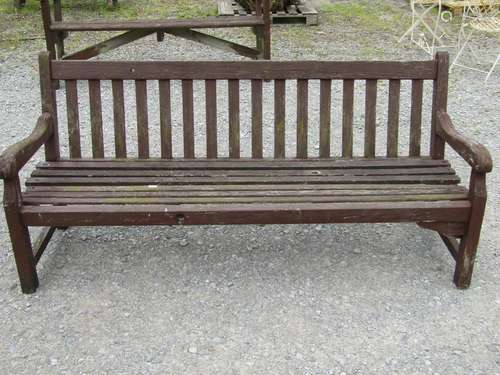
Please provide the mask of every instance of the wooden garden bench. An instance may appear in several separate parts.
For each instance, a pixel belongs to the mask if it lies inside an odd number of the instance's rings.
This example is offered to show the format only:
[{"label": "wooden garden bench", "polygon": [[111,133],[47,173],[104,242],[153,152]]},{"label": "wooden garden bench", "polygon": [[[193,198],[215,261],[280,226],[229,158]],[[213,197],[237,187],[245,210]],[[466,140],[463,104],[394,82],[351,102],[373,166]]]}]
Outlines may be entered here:
[{"label": "wooden garden bench", "polygon": [[[40,73],[43,113],[30,136],[7,149],[0,159],[0,175],[5,180],[4,206],[23,293],[34,292],[38,285],[36,264],[56,228],[69,226],[345,223],[413,222],[438,232],[456,261],[454,281],[459,288],[467,288],[470,282],[486,201],[485,175],[493,168],[488,150],[456,132],[446,111],[448,54],[438,53],[435,60],[416,62],[348,62],[310,61],[280,62],[258,61],[232,62],[152,62],[50,61],[48,52],[40,55]],[[421,126],[425,79],[434,82],[430,151],[425,153],[421,145]],[[354,126],[355,81],[365,82],[364,138],[356,149]],[[469,188],[459,185],[459,179],[444,156],[446,143],[472,166]],[[400,138],[400,100],[402,79],[411,81],[411,102],[408,139]],[[37,166],[22,191],[18,172],[44,144],[46,161]],[[69,137],[59,137],[58,116],[54,86],[56,80],[65,81],[65,109],[59,112],[59,120],[67,123]],[[388,82],[388,124],[377,123],[377,93]],[[244,90],[250,101],[248,155],[244,157],[245,136],[241,137],[245,111],[240,112]],[[286,124],[286,96],[296,95],[297,102],[293,124]],[[337,96],[331,90],[342,86],[341,122],[331,115]],[[83,119],[87,102],[90,108],[90,142],[84,142]],[[47,227],[32,249],[28,230],[30,226]],[[123,93],[131,84],[135,91],[135,108],[127,108]],[[158,93],[159,113],[150,113],[152,86]],[[296,137],[295,151],[291,153],[284,139],[291,131]],[[104,107],[102,93],[106,88],[112,95],[112,104]],[[114,131],[113,140],[103,141],[103,126]],[[341,147],[332,147],[336,129],[341,129]],[[273,127],[266,120],[268,103],[273,107]],[[174,89],[180,92],[183,106],[175,105]],[[317,151],[309,144],[314,135],[319,139]],[[318,122],[311,119],[313,105],[319,113]],[[387,137],[375,137],[382,124]],[[217,108],[217,104],[227,97],[227,108]],[[179,110],[180,126],[173,119],[174,110]],[[149,145],[159,140],[157,156]],[[202,105],[203,121],[194,109]],[[266,137],[272,137],[273,148],[267,147]],[[125,120],[135,113],[133,125]],[[104,111],[112,111],[106,124]],[[223,112],[227,115],[227,123],[218,116]],[[409,146],[403,154],[403,143]]]}]

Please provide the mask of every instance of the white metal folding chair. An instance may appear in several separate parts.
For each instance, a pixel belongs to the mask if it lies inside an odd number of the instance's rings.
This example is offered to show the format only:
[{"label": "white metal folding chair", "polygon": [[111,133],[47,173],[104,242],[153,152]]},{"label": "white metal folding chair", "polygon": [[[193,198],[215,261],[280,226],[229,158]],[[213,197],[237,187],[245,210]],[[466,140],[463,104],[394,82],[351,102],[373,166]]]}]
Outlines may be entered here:
[{"label": "white metal folding chair", "polygon": [[[440,23],[451,21],[451,13],[447,11],[443,11],[442,0],[410,0],[412,15],[412,26],[399,38],[399,43],[409,36],[411,41],[433,56],[437,48],[446,47],[442,39],[448,35]],[[431,14],[433,11],[437,11],[436,15]]]},{"label": "white metal folding chair", "polygon": [[[497,47],[496,57],[490,69],[487,70],[479,68],[480,63],[477,57],[485,53],[481,51],[472,43],[470,43],[472,36],[476,33],[483,33],[500,34],[500,11],[498,1],[494,0],[466,0],[466,5],[463,12],[461,27],[459,32],[457,47],[458,51],[451,65],[451,70],[456,66],[480,72],[486,74],[485,83],[489,79],[498,64],[500,60],[500,38]],[[463,56],[467,49],[471,58],[475,60],[477,66],[471,66],[459,61],[465,57]]]}]

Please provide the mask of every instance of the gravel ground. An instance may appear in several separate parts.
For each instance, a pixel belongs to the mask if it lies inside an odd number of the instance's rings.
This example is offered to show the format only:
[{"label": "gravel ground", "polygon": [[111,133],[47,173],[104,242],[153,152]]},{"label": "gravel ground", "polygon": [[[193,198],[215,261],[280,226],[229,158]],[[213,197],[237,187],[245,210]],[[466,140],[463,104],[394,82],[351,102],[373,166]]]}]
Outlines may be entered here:
[{"label": "gravel ground", "polygon": [[[79,373],[154,374],[500,374],[500,261],[498,221],[500,175],[497,168],[488,178],[489,199],[473,283],[468,291],[457,290],[452,283],[453,263],[437,234],[417,228],[414,224],[172,227],[122,228],[72,228],[55,236],[39,266],[40,287],[35,295],[21,295],[4,217],[0,212],[0,367],[3,374],[75,374]],[[316,58],[323,59],[424,59],[427,55],[413,47],[396,44],[392,35],[347,24],[309,28],[275,28],[273,51],[276,59]],[[0,55],[0,150],[29,133],[40,112],[36,54],[42,47],[39,40]],[[458,128],[487,146],[496,162],[500,156],[498,137],[500,77],[497,72],[486,85],[477,73],[460,70],[451,74],[449,107]],[[224,54],[168,36],[163,45],[149,38],[106,55],[105,59],[234,59],[232,55]],[[450,151],[449,155],[465,183],[468,179],[468,167]],[[473,41],[485,51],[494,51],[496,40],[482,39]],[[402,122],[407,121],[407,86],[403,86]],[[362,117],[356,117],[356,136],[362,135]],[[249,39],[246,35],[225,31],[237,40]],[[383,107],[387,89],[382,85],[379,96]],[[360,86],[355,102],[364,105]],[[293,90],[290,86],[290,108],[295,108]],[[22,171],[25,178],[35,163],[31,163]],[[248,141],[248,132],[243,125],[242,139]],[[385,113],[379,113],[378,123],[384,124]],[[248,108],[244,93],[243,120]],[[311,149],[316,150],[315,138],[311,136]],[[401,129],[402,138],[406,140],[407,128]],[[311,113],[311,124],[316,122],[317,114]],[[312,83],[311,99],[318,88]],[[287,145],[293,149],[293,133]],[[181,128],[176,119],[174,132]],[[203,138],[196,138],[201,149]],[[156,93],[152,91],[152,109]]]}]

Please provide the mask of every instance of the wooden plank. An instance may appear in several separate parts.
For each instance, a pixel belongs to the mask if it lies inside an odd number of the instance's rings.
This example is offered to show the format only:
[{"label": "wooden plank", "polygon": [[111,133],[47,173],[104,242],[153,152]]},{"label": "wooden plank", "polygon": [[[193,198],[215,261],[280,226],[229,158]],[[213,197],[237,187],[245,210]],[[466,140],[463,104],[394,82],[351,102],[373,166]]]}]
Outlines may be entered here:
[{"label": "wooden plank", "polygon": [[67,119],[68,123],[68,131],[70,158],[81,158],[80,128],[79,113],[78,102],[77,81],[73,80],[69,80],[65,82],[66,90]]},{"label": "wooden plank", "polygon": [[407,175],[355,176],[344,175],[338,176],[332,176],[237,176],[229,178],[226,176],[202,177],[158,177],[154,176],[146,177],[95,177],[91,178],[87,177],[33,177],[27,180],[26,185],[97,185],[147,185],[168,184],[172,185],[189,184],[257,184],[267,183],[271,184],[310,183],[326,183],[331,184],[335,183],[344,184],[364,183],[375,184],[379,183],[386,184],[397,183],[395,184],[410,183],[443,184],[457,184],[460,180],[454,175]]},{"label": "wooden plank", "polygon": [[271,42],[272,15],[271,14],[271,4],[270,0],[263,0],[263,14],[262,18],[263,22],[262,33],[262,58],[266,60],[270,60],[272,55]]},{"label": "wooden plank", "polygon": [[19,178],[16,173],[15,177],[4,180],[4,189],[3,204],[5,212],[5,218],[7,223],[13,251],[19,277],[21,288],[24,293],[31,293],[35,292],[38,285],[38,279],[36,269],[36,264],[32,248],[29,230],[26,223],[23,221],[20,209],[22,205],[20,190],[21,191]]},{"label": "wooden plank", "polygon": [[32,226],[77,226],[100,225],[149,225],[172,224],[198,225],[205,224],[262,224],[339,223],[410,222],[431,220],[460,222],[467,221],[470,210],[470,201],[446,201],[444,202],[403,202],[369,203],[364,202],[305,204],[272,204],[198,205],[143,205],[95,205],[47,207],[43,206],[26,206],[21,208],[22,222]]},{"label": "wooden plank", "polygon": [[46,43],[47,56],[48,58],[50,54],[50,59],[56,59],[57,57],[55,45],[56,35],[58,35],[51,30],[52,19],[49,0],[40,0],[41,13]]},{"label": "wooden plank", "polygon": [[398,157],[398,140],[399,124],[400,90],[400,80],[389,80],[389,96],[388,107],[387,146],[387,157]]},{"label": "wooden plank", "polygon": [[228,52],[236,53],[243,56],[253,59],[257,59],[259,55],[259,50],[236,43],[201,32],[189,29],[165,29],[164,32],[179,37],[215,48]]},{"label": "wooden plank", "polygon": [[105,177],[118,176],[151,176],[155,177],[168,176],[190,177],[199,176],[211,177],[212,176],[222,177],[243,176],[277,176],[281,175],[288,176],[310,176],[359,175],[363,176],[378,175],[455,175],[455,171],[448,167],[396,168],[372,169],[357,168],[347,169],[223,169],[213,170],[203,169],[185,170],[165,169],[161,170],[145,169],[61,169],[36,169],[32,174],[33,177],[52,176],[97,177],[101,176]]},{"label": "wooden plank", "polygon": [[188,159],[192,159],[195,157],[194,144],[194,123],[193,100],[193,80],[182,80],[183,114],[183,128],[184,150],[184,157]]},{"label": "wooden plank", "polygon": [[439,194],[429,195],[425,194],[399,195],[385,195],[349,196],[330,196],[326,195],[316,196],[265,196],[251,197],[247,196],[199,197],[188,196],[186,197],[153,197],[149,196],[137,197],[74,197],[66,198],[62,197],[52,198],[41,198],[26,196],[23,200],[23,205],[98,205],[102,204],[113,205],[133,205],[156,204],[170,205],[189,204],[233,204],[256,203],[324,203],[351,202],[406,202],[425,201],[429,202],[440,201],[451,201],[462,200],[467,201],[467,195]]},{"label": "wooden plank", "polygon": [[447,107],[448,85],[449,55],[444,52],[438,52],[435,59],[437,67],[436,79],[434,80],[433,93],[432,115],[431,120],[431,130],[430,153],[431,157],[435,159],[440,159],[444,158],[445,141],[438,135],[437,112],[440,111],[446,112]]},{"label": "wooden plank", "polygon": [[459,249],[459,243],[457,239],[448,235],[440,233],[440,236],[442,239],[454,260],[457,261],[458,257]]},{"label": "wooden plank", "polygon": [[144,159],[149,158],[149,143],[148,120],[147,93],[147,82],[144,80],[136,80],[135,83],[136,100],[137,122],[138,146],[138,154],[139,158]]},{"label": "wooden plank", "polygon": [[366,83],[365,106],[365,128],[364,151],[364,157],[371,158],[375,157],[376,135],[376,115],[377,93],[377,80],[367,80]]},{"label": "wooden plank", "polygon": [[396,158],[388,158],[381,157],[372,159],[358,158],[349,159],[339,158],[327,160],[315,159],[302,160],[288,159],[277,160],[273,159],[256,160],[247,158],[236,159],[220,158],[216,161],[188,159],[176,159],[169,161],[156,158],[151,158],[146,161],[139,159],[128,159],[124,160],[110,159],[66,159],[55,162],[40,162],[36,168],[55,169],[95,169],[99,168],[110,169],[208,169],[216,170],[221,169],[326,169],[365,168],[370,169],[391,168],[450,167],[450,163],[446,160],[440,159],[430,159],[429,157],[415,158],[402,157]]},{"label": "wooden plank", "polygon": [[469,188],[469,198],[471,205],[471,210],[467,226],[467,230],[458,248],[454,278],[454,282],[458,288],[464,289],[470,286],[471,279],[475,261],[478,244],[479,242],[487,198],[486,175],[484,172],[477,172],[473,170],[470,175]]},{"label": "wooden plank", "polygon": [[259,79],[263,80],[286,79],[433,79],[437,76],[435,61],[406,62],[372,62],[350,61],[335,62],[331,61],[259,61],[51,61],[53,79],[127,79],[131,80],[140,79],[180,79],[237,79],[244,80]]},{"label": "wooden plank", "polygon": [[91,129],[92,149],[92,156],[95,158],[103,158],[104,156],[103,130],[102,117],[101,90],[100,85],[100,81],[96,80],[88,80],[89,88],[90,110]]},{"label": "wooden plank", "polygon": [[410,138],[409,155],[414,157],[421,156],[421,132],[422,112],[423,90],[423,80],[413,80],[412,83],[411,106],[410,127]]},{"label": "wooden plank", "polygon": [[308,155],[308,80],[299,79],[301,80],[297,80],[297,137],[297,158],[303,159],[307,159]]},{"label": "wooden plank", "polygon": [[28,186],[24,195],[35,196],[74,196],[89,195],[102,196],[103,194],[120,196],[150,194],[168,194],[178,196],[182,194],[194,194],[198,195],[223,194],[246,194],[254,196],[267,195],[279,192],[283,194],[289,193],[294,194],[304,194],[355,195],[363,195],[389,193],[394,194],[400,193],[405,194],[467,194],[468,190],[464,186],[453,185],[410,184],[307,184],[263,184],[241,185],[230,184],[224,185],[138,185],[130,186],[126,185],[108,186],[95,185],[51,186]]},{"label": "wooden plank", "polygon": [[217,158],[217,84],[216,80],[206,80],[205,83],[206,111],[206,122],[207,154],[207,158],[211,159],[213,158]]},{"label": "wooden plank", "polygon": [[262,128],[262,118],[263,99],[262,94],[263,88],[261,80],[251,80],[251,95],[252,125],[252,159],[263,159],[263,151]]},{"label": "wooden plank", "polygon": [[243,17],[230,17],[226,18],[214,17],[210,17],[183,19],[157,19],[117,21],[112,21],[108,20],[104,21],[65,22],[52,22],[50,29],[53,31],[114,31],[137,30],[143,30],[160,31],[164,29],[181,29],[204,28],[221,28],[244,27],[249,27],[263,25],[263,21],[261,17],[251,16]]},{"label": "wooden plank", "polygon": [[164,159],[172,159],[172,132],[171,109],[171,86],[169,80],[159,80],[160,121],[161,153],[161,157]]},{"label": "wooden plank", "polygon": [[320,81],[320,149],[320,158],[330,158],[330,137],[331,115],[331,80],[324,79]]},{"label": "wooden plank", "polygon": [[127,158],[126,134],[125,113],[124,97],[123,80],[113,80],[112,83],[113,105],[114,130],[115,148],[115,156],[118,158]]},{"label": "wooden plank", "polygon": [[353,115],[354,93],[354,80],[348,79],[350,80],[344,80],[343,85],[343,102],[342,125],[342,156],[349,158],[353,156]]},{"label": "wooden plank", "polygon": [[285,158],[285,127],[286,105],[286,81],[279,79],[275,80],[274,95],[274,157],[277,159],[281,159]]},{"label": "wooden plank", "polygon": [[[59,133],[58,130],[58,118],[56,97],[54,88],[59,83],[52,80],[52,76],[50,55],[49,52],[44,51],[39,54],[39,75],[41,94],[41,101],[42,111],[50,114],[52,121],[52,136],[45,142],[45,159],[53,161],[60,159]],[[42,1],[42,7],[45,5]],[[50,8],[49,10],[49,17],[50,15]]]},{"label": "wooden plank", "polygon": [[[381,189],[370,189],[366,190],[356,189],[347,189],[337,185],[335,189],[326,189],[319,185],[320,189],[306,188],[310,185],[289,185],[295,189],[287,188],[288,185],[275,185],[272,189],[267,185],[260,185],[261,189],[247,189],[237,186],[233,189],[216,189],[184,190],[181,186],[176,190],[166,190],[162,187],[132,190],[102,190],[100,186],[98,190],[59,191],[47,190],[31,190],[23,193],[23,198],[37,199],[52,198],[73,198],[140,197],[237,197],[286,196],[340,196],[344,197],[373,196],[416,195],[427,195],[432,200],[438,195],[448,195],[456,199],[467,199],[467,190],[459,186],[451,185],[438,186],[432,185],[424,187],[407,185],[403,188],[395,188],[389,187]],[[418,226],[451,235],[460,236],[465,233],[465,225],[458,226],[451,223],[420,222]]]},{"label": "wooden plank", "polygon": [[229,131],[229,157],[231,158],[238,159],[240,156],[240,114],[239,103],[240,99],[239,86],[239,80],[228,80],[228,109]]},{"label": "wooden plank", "polygon": [[110,51],[144,37],[154,33],[154,30],[132,30],[119,35],[118,35],[74,53],[66,55],[62,58],[65,60],[86,60],[99,55]]},{"label": "wooden plank", "polygon": [[33,245],[33,249],[35,262],[37,264],[47,247],[53,235],[56,230],[56,227],[46,227],[48,228],[44,228],[38,236]]}]

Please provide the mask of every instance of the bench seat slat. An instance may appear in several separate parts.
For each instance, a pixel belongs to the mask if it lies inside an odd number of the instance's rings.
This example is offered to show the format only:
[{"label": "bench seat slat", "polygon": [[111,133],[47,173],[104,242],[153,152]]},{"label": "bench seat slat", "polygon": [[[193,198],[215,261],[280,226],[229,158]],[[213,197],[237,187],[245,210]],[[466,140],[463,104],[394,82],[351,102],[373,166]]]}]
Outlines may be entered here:
[{"label": "bench seat slat", "polygon": [[446,160],[441,159],[419,158],[406,158],[402,157],[395,159],[378,158],[376,159],[366,159],[362,158],[354,159],[341,159],[323,160],[319,159],[297,160],[284,159],[282,160],[274,160],[266,159],[262,160],[242,159],[237,160],[231,159],[219,158],[216,162],[208,160],[201,160],[185,159],[168,161],[159,159],[150,159],[147,161],[139,159],[116,160],[102,159],[81,159],[65,160],[54,162],[40,162],[36,168],[43,169],[164,169],[210,169],[214,170],[219,169],[327,169],[350,168],[369,168],[369,169],[402,167],[406,168],[425,167],[449,167],[450,163]]},{"label": "bench seat slat", "polygon": [[199,197],[152,197],[150,196],[144,197],[58,197],[54,198],[26,196],[22,202],[26,205],[32,205],[51,204],[55,205],[102,204],[127,205],[132,204],[164,204],[168,205],[183,204],[213,204],[217,203],[224,204],[247,203],[322,203],[345,202],[399,202],[422,201],[440,201],[467,200],[466,194],[413,194],[409,195],[395,194],[389,194],[385,195],[342,196],[330,196],[326,195],[316,196],[261,196],[253,197],[249,196]]},{"label": "bench seat slat", "polygon": [[69,226],[102,225],[150,225],[173,224],[197,225],[206,224],[267,224],[320,223],[402,222],[428,221],[457,222],[467,222],[470,211],[470,201],[442,201],[430,202],[426,201],[404,202],[358,202],[324,203],[213,204],[199,205],[194,204],[176,205],[81,205],[59,206],[22,206],[21,213],[24,223],[33,226],[55,226],[62,225]]},{"label": "bench seat slat", "polygon": [[238,176],[326,176],[357,175],[361,176],[376,175],[454,175],[455,171],[449,167],[424,167],[422,168],[396,168],[374,169],[361,168],[343,169],[313,169],[279,170],[260,169],[256,170],[246,169],[240,170],[236,169],[202,170],[204,169],[188,170],[146,170],[94,169],[81,170],[71,169],[39,169],[34,171],[32,177],[130,177],[200,177],[225,176],[227,177]]},{"label": "bench seat slat", "polygon": [[413,184],[417,183],[440,184],[455,184],[459,182],[458,176],[450,175],[413,175],[401,176],[397,175],[393,176],[350,176],[344,175],[342,176],[273,176],[275,177],[259,176],[235,177],[227,178],[226,176],[214,177],[100,177],[32,177],[27,181],[27,185],[121,185],[166,184],[171,185],[194,184],[251,184],[256,183],[260,184],[265,183],[273,184],[288,183],[336,183],[340,184],[369,183],[381,183],[385,184],[396,183],[406,183]]},{"label": "bench seat slat", "polygon": [[294,190],[308,191],[312,190],[317,191],[328,190],[355,191],[360,190],[371,191],[382,190],[391,191],[400,190],[416,192],[442,192],[444,188],[448,192],[463,192],[465,188],[461,186],[451,185],[438,185],[420,184],[416,185],[400,184],[278,184],[264,184],[242,185],[229,184],[225,185],[213,185],[202,184],[198,185],[146,185],[124,186],[103,186],[99,185],[91,186],[84,185],[62,186],[27,186],[26,192],[32,193],[49,193],[58,192],[66,194],[85,192],[118,192],[116,193],[127,192],[135,193],[142,192],[177,192],[194,191],[199,192],[230,191],[234,192],[243,191],[262,191],[266,192],[274,190],[285,191],[296,191]]},{"label": "bench seat slat", "polygon": [[348,189],[336,186],[325,187],[321,185],[315,185],[319,188],[310,188],[310,185],[295,185],[296,189],[286,185],[274,185],[272,189],[265,185],[260,185],[261,189],[243,188],[237,185],[221,186],[226,189],[206,189],[211,185],[203,187],[199,190],[178,188],[165,190],[163,186],[159,186],[124,190],[105,190],[98,187],[98,189],[88,190],[86,186],[75,187],[75,189],[62,190],[38,189],[27,189],[22,197],[37,198],[43,198],[98,197],[102,198],[111,197],[230,197],[237,196],[241,197],[282,196],[359,196],[408,195],[412,194],[419,195],[426,195],[445,194],[463,197],[468,193],[464,187],[452,185],[428,185],[412,187],[394,187],[390,185],[380,188],[376,185],[367,186],[363,189]]}]

